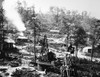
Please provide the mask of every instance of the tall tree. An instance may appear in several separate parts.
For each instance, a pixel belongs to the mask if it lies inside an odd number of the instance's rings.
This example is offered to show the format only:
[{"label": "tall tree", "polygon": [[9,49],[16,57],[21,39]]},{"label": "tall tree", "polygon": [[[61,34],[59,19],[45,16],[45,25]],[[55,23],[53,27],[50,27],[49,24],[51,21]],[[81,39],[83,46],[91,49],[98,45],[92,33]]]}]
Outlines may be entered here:
[{"label": "tall tree", "polygon": [[99,44],[100,36],[100,20],[94,19],[92,19],[91,24],[91,31],[90,29],[91,35],[90,33],[91,37],[90,39],[92,40],[92,45],[91,58],[91,62],[92,60],[95,49],[95,45]]},{"label": "tall tree", "polygon": [[63,10],[62,8],[61,15],[62,21],[62,23],[61,27],[62,25],[60,32],[67,35],[66,40],[67,38],[66,43],[68,49],[68,45],[71,41],[71,35],[72,35],[75,24],[73,16],[71,15],[71,11]]},{"label": "tall tree", "polygon": [[52,22],[53,28],[58,29],[61,27],[61,22],[62,22],[61,18],[61,14],[62,10],[61,12],[62,9],[57,7],[50,7],[50,13],[52,17]]},{"label": "tall tree", "polygon": [[87,35],[84,29],[82,28],[84,27],[79,27],[81,26],[75,28],[77,29],[74,31],[74,44],[76,47],[76,55],[77,57],[78,47],[80,45],[86,45],[86,37]]},{"label": "tall tree", "polygon": [[[36,14],[33,6],[29,8],[26,8],[21,6],[20,2],[18,6],[18,10],[22,17],[23,22],[25,23],[25,26],[26,26],[26,31],[25,31],[25,34],[27,37],[31,37],[30,39],[36,34],[36,35],[39,35],[39,32],[41,31],[41,23],[40,20],[37,17],[38,14]],[[34,30],[36,30],[34,31]],[[36,32],[34,33],[34,32]]]}]

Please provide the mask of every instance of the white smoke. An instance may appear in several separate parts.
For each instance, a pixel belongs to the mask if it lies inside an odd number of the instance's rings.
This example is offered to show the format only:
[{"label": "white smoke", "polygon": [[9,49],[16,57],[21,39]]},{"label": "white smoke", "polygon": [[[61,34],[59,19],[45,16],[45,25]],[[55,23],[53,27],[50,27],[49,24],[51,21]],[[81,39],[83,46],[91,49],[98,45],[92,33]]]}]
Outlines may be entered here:
[{"label": "white smoke", "polygon": [[15,27],[19,30],[17,31],[25,31],[26,29],[21,17],[19,13],[18,14],[17,5],[17,1],[19,0],[4,0],[3,3],[3,8],[5,11],[5,15],[10,22],[15,26],[17,26]]}]

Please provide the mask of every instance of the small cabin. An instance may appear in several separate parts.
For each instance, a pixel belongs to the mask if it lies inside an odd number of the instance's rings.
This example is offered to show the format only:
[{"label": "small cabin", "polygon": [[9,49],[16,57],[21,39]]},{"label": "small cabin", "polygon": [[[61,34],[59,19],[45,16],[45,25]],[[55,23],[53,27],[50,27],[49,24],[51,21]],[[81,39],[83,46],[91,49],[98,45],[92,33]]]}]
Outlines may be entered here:
[{"label": "small cabin", "polygon": [[60,31],[58,30],[50,30],[50,33],[55,34],[59,34]]},{"label": "small cabin", "polygon": [[92,47],[84,47],[82,51],[84,52],[82,53],[91,53]]},{"label": "small cabin", "polygon": [[[14,53],[18,51],[18,50],[15,46],[14,48],[15,42],[13,39],[7,38],[1,43],[0,44],[0,48],[1,52],[2,50],[7,53],[13,53],[14,51]],[[1,54],[1,53],[0,52],[0,54]]]},{"label": "small cabin", "polygon": [[24,45],[27,41],[28,43],[28,38],[23,36],[19,36],[16,41],[16,44],[21,45],[19,44]]},{"label": "small cabin", "polygon": [[13,46],[15,43],[16,42],[12,39],[8,38],[9,39],[5,39],[4,42],[4,48],[13,48]]},{"label": "small cabin", "polygon": [[20,36],[17,38],[17,41],[23,42],[27,42],[28,38],[23,36],[24,37]]}]

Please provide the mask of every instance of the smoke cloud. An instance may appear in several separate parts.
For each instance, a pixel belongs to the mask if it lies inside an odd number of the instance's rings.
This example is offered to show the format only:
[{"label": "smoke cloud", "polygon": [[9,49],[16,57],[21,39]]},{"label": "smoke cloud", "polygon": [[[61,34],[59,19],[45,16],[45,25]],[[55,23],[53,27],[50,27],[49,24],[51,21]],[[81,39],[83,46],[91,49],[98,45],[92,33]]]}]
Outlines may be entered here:
[{"label": "smoke cloud", "polygon": [[15,27],[19,30],[17,31],[25,31],[26,29],[21,17],[19,13],[18,14],[17,5],[17,0],[4,0],[3,3],[3,8],[5,12],[5,16],[6,16],[8,21],[9,21],[15,26],[17,26]]}]

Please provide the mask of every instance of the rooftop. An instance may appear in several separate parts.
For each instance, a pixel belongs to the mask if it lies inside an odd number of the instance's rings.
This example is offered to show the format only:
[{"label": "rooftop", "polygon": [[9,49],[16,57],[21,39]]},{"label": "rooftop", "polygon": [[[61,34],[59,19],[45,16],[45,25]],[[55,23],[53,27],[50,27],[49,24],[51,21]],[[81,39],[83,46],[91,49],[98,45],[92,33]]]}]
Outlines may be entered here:
[{"label": "rooftop", "polygon": [[15,41],[13,39],[9,38],[4,40],[6,41],[5,42],[11,43],[15,43]]},{"label": "rooftop", "polygon": [[54,32],[59,33],[59,30],[50,30],[50,32]]}]

